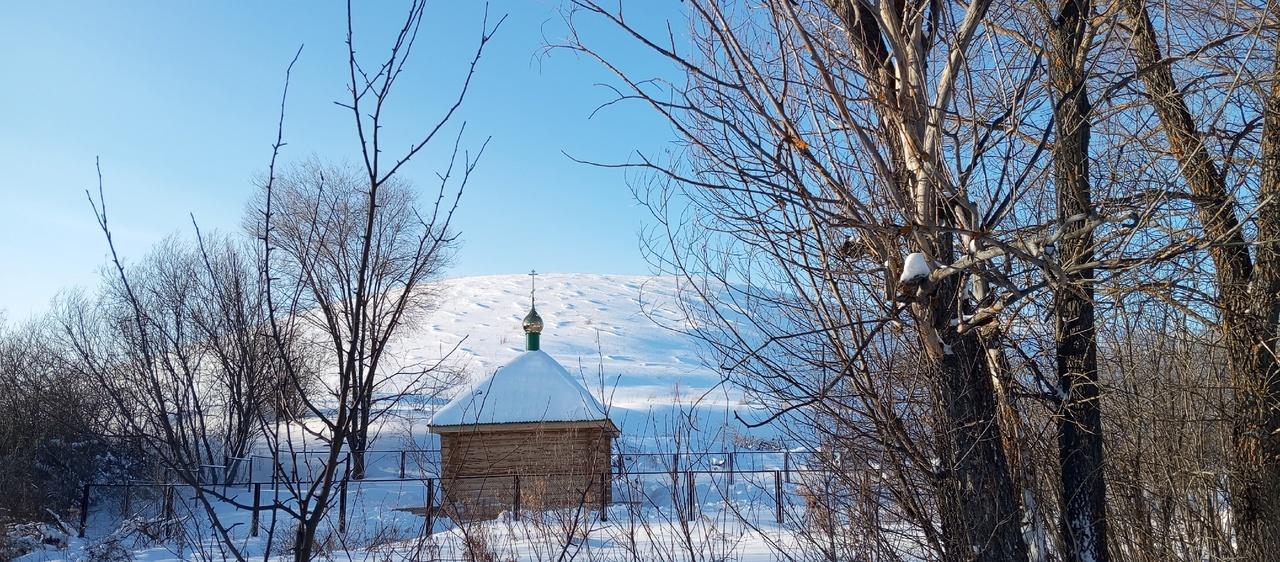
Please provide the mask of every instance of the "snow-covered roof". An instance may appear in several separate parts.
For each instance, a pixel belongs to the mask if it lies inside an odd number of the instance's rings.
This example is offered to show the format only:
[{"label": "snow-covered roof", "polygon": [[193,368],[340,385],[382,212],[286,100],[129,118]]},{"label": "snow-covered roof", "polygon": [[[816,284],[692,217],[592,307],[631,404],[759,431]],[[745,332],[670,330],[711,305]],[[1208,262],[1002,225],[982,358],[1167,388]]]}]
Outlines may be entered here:
[{"label": "snow-covered roof", "polygon": [[601,403],[561,365],[545,352],[539,350],[524,352],[492,374],[473,384],[437,412],[432,419],[431,426],[552,422],[600,421],[609,419]]}]

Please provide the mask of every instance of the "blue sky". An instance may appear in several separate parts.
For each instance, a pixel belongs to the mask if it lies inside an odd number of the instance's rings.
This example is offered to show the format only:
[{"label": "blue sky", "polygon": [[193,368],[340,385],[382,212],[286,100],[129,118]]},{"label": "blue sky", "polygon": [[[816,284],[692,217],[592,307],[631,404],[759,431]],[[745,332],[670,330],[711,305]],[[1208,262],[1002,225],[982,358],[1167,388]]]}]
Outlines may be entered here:
[{"label": "blue sky", "polygon": [[[237,230],[254,181],[268,164],[284,70],[299,44],[306,44],[294,73],[287,113],[285,162],[310,157],[354,160],[358,155],[351,114],[331,103],[345,95],[345,7],[338,2],[292,2],[260,3],[31,2],[9,5],[0,24],[0,67],[7,82],[0,95],[0,225],[0,307],[15,321],[46,308],[50,298],[65,287],[94,285],[107,253],[83,191],[96,185],[94,158],[101,157],[114,232],[125,257],[137,257],[170,232],[191,233],[191,212],[204,230]],[[653,154],[671,148],[672,130],[639,105],[616,105],[590,116],[612,93],[597,84],[613,81],[596,63],[565,51],[544,52],[545,44],[565,37],[561,0],[493,1],[489,18],[509,15],[484,57],[461,115],[468,123],[464,143],[477,148],[489,134],[493,138],[465,196],[456,224],[465,242],[451,275],[546,271],[641,273],[648,271],[636,238],[648,212],[635,202],[622,172],[573,163],[563,153],[598,161],[625,161],[638,150]],[[483,3],[437,1],[431,5],[422,41],[390,107],[388,146],[405,146],[436,117],[453,94],[480,33]],[[402,17],[403,2],[372,2],[357,6],[357,50],[369,58],[380,56]],[[597,23],[584,29],[635,69],[654,63]],[[443,155],[431,151],[403,171],[405,177],[427,190]],[[659,23],[679,8],[677,2],[645,3],[643,17]]]}]

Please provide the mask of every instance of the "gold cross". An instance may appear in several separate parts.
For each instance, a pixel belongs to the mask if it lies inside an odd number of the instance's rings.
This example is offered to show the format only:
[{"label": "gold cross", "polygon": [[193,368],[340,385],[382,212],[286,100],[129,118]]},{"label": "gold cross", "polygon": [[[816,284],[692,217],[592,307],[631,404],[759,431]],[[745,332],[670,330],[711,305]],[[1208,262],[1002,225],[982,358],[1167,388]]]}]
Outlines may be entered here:
[{"label": "gold cross", "polygon": [[531,308],[536,308],[535,303],[536,282],[536,278],[537,274],[536,270],[530,270],[532,271],[528,274],[531,278],[531,290],[530,294],[531,298]]}]

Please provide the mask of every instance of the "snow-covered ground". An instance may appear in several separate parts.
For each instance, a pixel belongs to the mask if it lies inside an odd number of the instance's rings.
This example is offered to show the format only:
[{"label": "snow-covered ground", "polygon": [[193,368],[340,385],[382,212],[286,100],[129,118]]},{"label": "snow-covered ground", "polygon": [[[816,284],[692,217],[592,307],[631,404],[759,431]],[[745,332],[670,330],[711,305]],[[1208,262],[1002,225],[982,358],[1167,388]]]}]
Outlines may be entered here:
[{"label": "snow-covered ground", "polygon": [[[741,393],[722,383],[720,373],[706,365],[695,340],[678,331],[688,327],[679,309],[677,283],[675,278],[594,274],[538,274],[537,279],[537,309],[545,323],[540,347],[575,376],[610,409],[610,416],[623,432],[623,444],[642,450],[652,448],[655,436],[665,437],[681,417],[672,414],[695,412],[699,428],[692,437],[699,449],[718,447],[726,438],[725,431],[743,431],[733,420],[733,411],[748,408]],[[471,381],[478,381],[524,352],[525,344],[521,323],[530,306],[530,275],[520,274],[456,278],[446,281],[439,290],[439,307],[403,333],[391,353],[406,364],[432,363],[452,351],[449,363],[463,370]],[[414,435],[419,446],[435,447],[424,429],[432,404],[423,404],[424,416],[418,416],[411,428],[389,428],[387,434]]]},{"label": "snow-covered ground", "polygon": [[[496,520],[461,524],[437,517],[428,536],[424,518],[414,509],[424,504],[424,488],[420,482],[377,482],[352,485],[345,533],[339,533],[336,510],[330,512],[318,533],[319,550],[325,559],[379,560],[465,560],[467,545],[477,541],[497,560],[571,560],[594,561],[673,560],[756,561],[805,558],[798,550],[796,527],[803,518],[803,508],[792,484],[783,484],[783,524],[777,523],[772,474],[739,474],[731,485],[725,476],[702,475],[696,483],[696,508],[688,508],[683,481],[673,486],[666,474],[635,477],[614,483],[615,497],[606,521],[596,509],[523,512],[519,519],[506,512]],[[176,500],[176,513],[187,518],[184,530],[165,540],[148,539],[159,510],[158,502],[133,501],[129,518],[121,516],[121,501],[98,502],[86,539],[72,538],[68,548],[43,550],[21,558],[25,561],[92,559],[86,553],[118,546],[132,560],[165,560],[218,559],[226,557],[196,503],[185,493]],[[222,524],[231,526],[238,550],[252,558],[288,559],[287,540],[294,528],[287,515],[262,512],[258,537],[249,537],[250,513],[222,504],[217,509]],[[247,488],[230,487],[227,494],[246,503],[253,493]],[[268,546],[268,536],[274,532],[274,542]]]},{"label": "snow-covered ground", "polygon": [[[667,407],[679,394],[685,403],[719,386],[720,374],[704,366],[696,342],[675,330],[687,327],[676,303],[677,287],[675,278],[586,274],[539,274],[537,278],[537,308],[545,324],[540,347],[572,372],[581,373],[598,392],[601,382],[597,375],[603,367],[608,404],[632,412],[642,412],[651,407]],[[527,274],[456,278],[443,283],[439,307],[406,336],[402,357],[430,359],[461,341],[457,361],[477,378],[492,371],[525,350],[521,321],[530,308],[530,278]],[[720,392],[701,398],[704,404],[735,406],[733,393]]]},{"label": "snow-covered ground", "polygon": [[[623,434],[618,444],[636,467],[664,470],[670,454],[678,450],[719,451],[731,449],[735,433],[771,439],[766,429],[748,432],[733,420],[733,411],[748,408],[741,394],[722,384],[719,372],[704,365],[697,343],[678,331],[685,325],[677,305],[677,284],[672,278],[587,274],[540,274],[537,278],[537,308],[545,323],[540,347],[600,399]],[[773,560],[778,549],[794,542],[792,526],[776,524],[773,475],[740,475],[731,486],[723,476],[707,475],[697,483],[698,515],[687,525],[677,514],[688,495],[685,484],[658,474],[615,483],[615,499],[632,497],[613,506],[607,523],[594,512],[577,529],[566,532],[564,520],[555,514],[460,528],[447,521],[437,522],[429,546],[443,559],[460,559],[464,537],[480,535],[502,560],[557,559],[561,548],[572,548],[582,560],[684,559]],[[402,333],[389,353],[399,366],[434,362],[451,351],[448,362],[470,382],[480,381],[525,351],[521,321],[529,309],[529,275],[499,275],[448,279],[439,288],[439,307]],[[346,543],[329,545],[332,551],[357,558],[400,559],[424,555],[423,518],[410,510],[424,504],[424,486],[418,482],[369,482],[353,488]],[[382,426],[372,449],[433,448],[437,446],[425,426],[449,396],[408,399]],[[83,557],[85,546],[99,545],[121,526],[121,499],[105,497],[92,512],[88,539],[73,539],[69,549],[30,554],[29,560]],[[216,543],[207,529],[180,545],[169,542],[126,545],[136,559],[158,560],[188,557]],[[263,537],[248,538],[249,512],[222,505],[218,510],[248,551],[261,559],[266,549]],[[397,477],[399,454],[371,455],[370,478]],[[738,469],[779,469],[783,459],[765,454],[740,458]],[[430,475],[431,459],[411,459],[410,475]],[[796,499],[786,485],[787,519],[794,519]],[[699,459],[704,467],[722,466],[724,457]],[[249,497],[249,488],[231,488],[228,493]],[[707,553],[689,556],[692,541]],[[685,554],[659,556],[660,551],[674,549]],[[466,382],[449,393],[467,391]]]}]

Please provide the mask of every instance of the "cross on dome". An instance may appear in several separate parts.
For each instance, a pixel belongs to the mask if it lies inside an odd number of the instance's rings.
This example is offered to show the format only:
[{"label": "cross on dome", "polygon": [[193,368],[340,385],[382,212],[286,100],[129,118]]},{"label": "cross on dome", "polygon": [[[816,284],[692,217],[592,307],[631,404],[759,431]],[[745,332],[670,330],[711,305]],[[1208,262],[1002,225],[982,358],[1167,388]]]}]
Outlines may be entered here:
[{"label": "cross on dome", "polygon": [[523,329],[526,334],[526,349],[529,351],[536,351],[540,349],[540,334],[544,326],[542,318],[538,314],[536,310],[536,270],[532,270],[529,274],[531,278],[531,289],[530,293],[531,303],[531,308],[528,314],[524,318],[522,324]]}]

